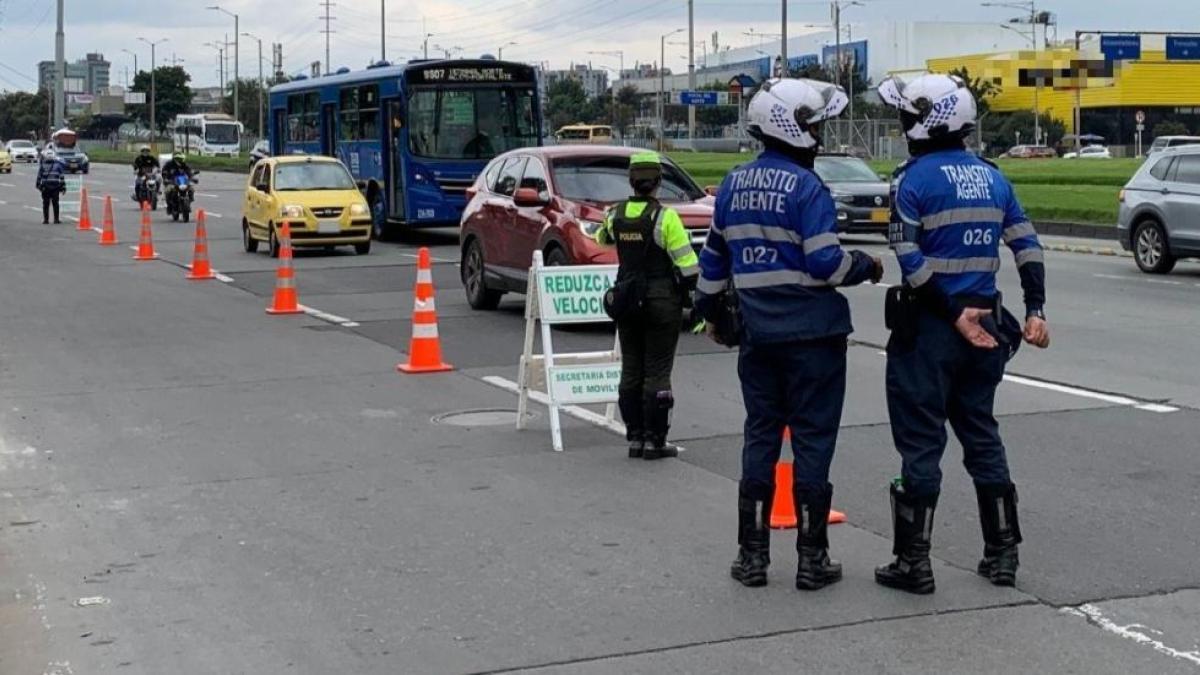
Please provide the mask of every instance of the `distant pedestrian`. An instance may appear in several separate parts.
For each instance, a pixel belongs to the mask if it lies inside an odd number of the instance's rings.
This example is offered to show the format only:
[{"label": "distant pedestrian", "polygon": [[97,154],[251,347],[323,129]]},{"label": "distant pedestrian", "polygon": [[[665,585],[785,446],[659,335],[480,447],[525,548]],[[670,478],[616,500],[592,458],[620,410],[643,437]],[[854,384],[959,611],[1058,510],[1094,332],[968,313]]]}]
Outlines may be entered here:
[{"label": "distant pedestrian", "polygon": [[48,147],[43,153],[36,180],[36,188],[41,192],[43,207],[43,224],[49,224],[51,207],[53,211],[54,223],[60,225],[60,195],[66,190],[65,181],[66,166],[58,159],[54,150]]}]

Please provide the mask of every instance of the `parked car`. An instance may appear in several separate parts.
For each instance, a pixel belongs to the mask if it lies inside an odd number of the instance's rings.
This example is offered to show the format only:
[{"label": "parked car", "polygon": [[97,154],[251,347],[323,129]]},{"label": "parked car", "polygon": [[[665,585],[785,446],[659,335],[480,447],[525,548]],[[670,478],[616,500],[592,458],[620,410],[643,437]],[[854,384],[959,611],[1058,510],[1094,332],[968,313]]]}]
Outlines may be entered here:
[{"label": "parked car", "polygon": [[1118,238],[1124,250],[1132,250],[1138,267],[1146,273],[1163,274],[1170,272],[1179,258],[1200,257],[1200,145],[1184,145],[1162,149],[1142,165],[1119,194]]},{"label": "parked car", "polygon": [[828,154],[817,156],[814,168],[815,172],[829,188],[836,203],[838,231],[845,233],[863,233],[886,234],[890,217],[890,183],[884,180],[863,160],[853,156]]},{"label": "parked car", "polygon": [[1047,146],[1029,145],[1016,145],[1003,155],[1010,158],[1030,159],[1035,158],[1053,158],[1058,156],[1053,148]]},{"label": "parked car", "polygon": [[5,148],[12,157],[14,162],[20,162],[37,163],[39,160],[39,153],[33,142],[26,140],[10,140],[5,144]]},{"label": "parked car", "polygon": [[[635,148],[575,145],[524,148],[511,151],[494,159],[466,192],[468,201],[460,224],[461,274],[469,304],[475,309],[494,309],[505,292],[525,293],[533,252],[542,250],[547,265],[610,264],[617,262],[615,248],[597,244],[592,237],[604,220],[607,208],[633,194],[628,179],[629,158],[639,150]],[[662,202],[678,211],[691,236],[692,247],[698,249],[703,246],[711,223],[714,199],[705,193],[685,171],[664,157],[664,179],[657,196]]]},{"label": "parked car", "polygon": [[272,156],[269,150],[269,141],[265,140],[261,140],[255,144],[249,154],[249,168],[252,170],[259,160]]},{"label": "parked car", "polygon": [[260,242],[267,242],[271,257],[278,257],[280,248],[279,234],[283,220],[289,223],[292,245],[296,247],[328,247],[352,245],[359,256],[369,253],[371,246],[371,215],[368,205],[349,171],[341,161],[328,156],[292,156],[264,159],[255,166],[247,182],[242,211],[242,227],[244,250],[250,253],[257,251]]},{"label": "parked car", "polygon": [[6,150],[0,147],[0,172],[11,174],[12,170],[13,160],[11,154]]},{"label": "parked car", "polygon": [[1154,139],[1147,151],[1147,155],[1152,155],[1169,147],[1176,147],[1184,145],[1193,145],[1200,144],[1200,136],[1161,136]]},{"label": "parked car", "polygon": [[1111,159],[1112,155],[1107,147],[1096,145],[1092,145],[1081,148],[1079,152],[1068,152],[1063,155],[1063,159],[1072,159],[1076,158],[1083,159]]}]

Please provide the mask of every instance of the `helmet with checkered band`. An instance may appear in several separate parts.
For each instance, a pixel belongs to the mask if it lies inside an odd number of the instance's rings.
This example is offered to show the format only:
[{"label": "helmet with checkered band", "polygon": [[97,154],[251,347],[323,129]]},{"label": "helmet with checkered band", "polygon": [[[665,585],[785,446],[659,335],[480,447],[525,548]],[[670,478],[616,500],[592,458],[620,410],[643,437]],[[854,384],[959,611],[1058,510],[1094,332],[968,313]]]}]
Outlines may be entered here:
[{"label": "helmet with checkered band", "polygon": [[950,137],[962,138],[975,129],[977,113],[976,101],[963,80],[957,76],[926,73],[906,82],[893,75],[878,86],[878,94],[885,105],[897,109],[907,137],[914,142]]},{"label": "helmet with checkered band", "polygon": [[821,122],[839,116],[847,105],[849,100],[845,92],[839,87],[830,83],[807,79],[770,79],[763,83],[750,102],[748,108],[749,131],[760,140],[772,139],[797,149],[814,150],[821,144]]}]

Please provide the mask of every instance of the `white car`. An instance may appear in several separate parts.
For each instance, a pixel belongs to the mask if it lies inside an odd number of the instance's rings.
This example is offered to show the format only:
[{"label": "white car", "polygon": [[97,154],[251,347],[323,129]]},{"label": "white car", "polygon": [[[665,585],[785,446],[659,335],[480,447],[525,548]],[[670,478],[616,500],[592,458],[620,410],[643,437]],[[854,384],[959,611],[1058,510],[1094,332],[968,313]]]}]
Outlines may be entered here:
[{"label": "white car", "polygon": [[1108,148],[1103,146],[1093,145],[1084,147],[1077,153],[1073,152],[1065,153],[1063,156],[1064,159],[1078,158],[1083,159],[1111,159],[1112,156]]},{"label": "white car", "polygon": [[22,162],[37,163],[39,160],[39,153],[35,145],[31,141],[25,140],[10,140],[5,144],[5,148],[11,156],[14,162]]}]

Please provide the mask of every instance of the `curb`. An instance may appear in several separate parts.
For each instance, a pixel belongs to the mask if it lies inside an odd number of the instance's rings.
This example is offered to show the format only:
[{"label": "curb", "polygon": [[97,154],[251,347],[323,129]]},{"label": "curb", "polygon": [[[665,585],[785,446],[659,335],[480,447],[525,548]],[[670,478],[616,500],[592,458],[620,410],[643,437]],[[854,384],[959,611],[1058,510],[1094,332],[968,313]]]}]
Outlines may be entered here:
[{"label": "curb", "polygon": [[1132,253],[1118,248],[1110,247],[1076,246],[1071,245],[1049,244],[1042,242],[1043,249],[1049,251],[1073,253],[1103,256],[1133,258]]},{"label": "curb", "polygon": [[1104,225],[1051,221],[1034,221],[1037,234],[1113,241],[1117,239],[1117,228],[1113,225]]}]

